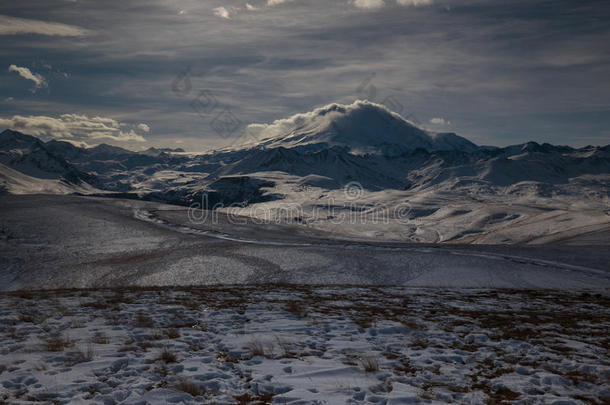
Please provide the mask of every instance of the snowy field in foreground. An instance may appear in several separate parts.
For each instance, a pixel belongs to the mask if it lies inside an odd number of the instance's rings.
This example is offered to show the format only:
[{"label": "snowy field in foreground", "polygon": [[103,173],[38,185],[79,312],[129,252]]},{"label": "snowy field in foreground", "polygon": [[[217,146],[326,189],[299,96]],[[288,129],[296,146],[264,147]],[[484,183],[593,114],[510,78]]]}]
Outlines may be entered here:
[{"label": "snowy field in foreground", "polygon": [[562,291],[383,288],[375,287],[241,287],[213,288],[96,290],[4,293],[0,296],[0,403],[91,403],[110,404],[221,403],[382,404],[419,403],[609,403],[610,360],[608,356],[610,316],[608,292],[570,292]]}]

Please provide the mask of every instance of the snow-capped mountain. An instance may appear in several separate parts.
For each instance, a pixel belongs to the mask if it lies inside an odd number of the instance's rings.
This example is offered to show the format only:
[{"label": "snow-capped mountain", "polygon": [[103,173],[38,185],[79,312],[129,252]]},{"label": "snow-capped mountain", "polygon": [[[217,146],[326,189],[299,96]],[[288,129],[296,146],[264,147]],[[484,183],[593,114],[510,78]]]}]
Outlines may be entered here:
[{"label": "snow-capped mountain", "polygon": [[[89,183],[95,183],[95,177],[76,168],[60,155],[53,153],[48,146],[37,138],[14,131],[6,130],[0,133],[0,167],[2,174],[2,182],[0,186],[10,192],[19,190],[20,193],[28,193],[27,184],[31,185],[33,190],[37,192],[44,190],[51,192],[56,189],[61,193],[89,190],[94,190]],[[45,180],[41,182],[37,180]]]},{"label": "snow-capped mountain", "polygon": [[[341,147],[358,154],[371,154],[398,155],[406,151],[422,148],[429,151],[444,150],[455,150],[469,152],[476,150],[477,146],[468,140],[453,133],[435,133],[422,129],[380,104],[359,100],[350,105],[331,104],[303,114],[297,114],[286,119],[277,120],[269,125],[254,124],[247,127],[246,145],[269,148],[280,147],[294,149],[318,150],[333,147]],[[258,142],[251,141],[258,138]]]},{"label": "snow-capped mountain", "polygon": [[[250,125],[244,137],[249,141],[234,147],[199,155],[191,155],[168,149],[153,149],[136,152],[110,145],[82,148],[60,141],[43,142],[34,137],[7,130],[0,134],[0,162],[3,166],[0,181],[6,191],[13,193],[55,192],[51,186],[36,183],[40,180],[62,181],[65,186],[56,192],[104,193],[121,197],[138,198],[189,206],[206,195],[211,205],[244,207],[240,213],[254,216],[246,207],[281,210],[281,204],[296,204],[304,210],[299,216],[312,226],[324,229],[335,215],[331,206],[358,205],[349,209],[366,212],[381,204],[390,208],[408,205],[410,214],[419,223],[361,229],[349,228],[357,235],[374,235],[418,241],[451,241],[489,243],[532,242],[558,232],[567,240],[566,232],[596,232],[610,226],[610,146],[576,148],[531,142],[507,147],[480,147],[454,134],[437,134],[418,127],[382,106],[367,102],[358,101],[350,105],[333,104],[266,125]],[[356,200],[346,199],[345,186],[360,187]],[[505,231],[518,224],[523,228],[512,233]],[[558,221],[545,219],[550,211]]]}]

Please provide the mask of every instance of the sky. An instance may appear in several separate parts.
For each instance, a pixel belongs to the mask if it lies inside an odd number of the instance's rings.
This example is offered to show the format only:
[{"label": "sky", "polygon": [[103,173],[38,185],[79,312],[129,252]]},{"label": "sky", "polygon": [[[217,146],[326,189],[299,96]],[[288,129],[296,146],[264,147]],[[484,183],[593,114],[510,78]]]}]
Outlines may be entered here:
[{"label": "sky", "polygon": [[108,143],[138,150],[154,146],[200,151],[226,146],[239,138],[249,124],[271,122],[335,102],[349,104],[360,98],[383,104],[425,128],[440,132],[455,132],[478,144],[503,146],[531,141],[577,146],[610,144],[610,5],[609,1],[465,0],[177,0],[110,0],[104,1],[72,0],[16,1],[0,0],[0,128],[12,128],[48,139],[61,139],[84,145]]}]

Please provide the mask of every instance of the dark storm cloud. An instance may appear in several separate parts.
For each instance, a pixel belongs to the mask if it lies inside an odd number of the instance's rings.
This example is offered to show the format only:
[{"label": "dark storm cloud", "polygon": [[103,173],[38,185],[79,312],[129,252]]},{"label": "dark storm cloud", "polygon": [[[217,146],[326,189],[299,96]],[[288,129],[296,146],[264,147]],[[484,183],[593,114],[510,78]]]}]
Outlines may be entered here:
[{"label": "dark storm cloud", "polygon": [[[196,113],[189,105],[203,88],[215,95],[219,110],[228,109],[244,124],[270,121],[332,102],[350,102],[358,97],[357,87],[373,73],[377,102],[390,95],[421,123],[446,122],[438,130],[458,132],[480,143],[502,145],[530,140],[572,144],[608,143],[610,84],[606,77],[610,67],[607,46],[610,35],[610,5],[601,1],[436,1],[429,5],[402,6],[391,0],[377,8],[359,9],[350,1],[295,0],[270,7],[266,1],[251,1],[248,10],[245,1],[145,1],[102,2],[80,1],[16,2],[0,6],[0,34],[3,20],[14,25],[25,19],[39,21],[38,30],[58,30],[67,34],[32,32],[1,35],[4,77],[0,86],[3,119],[16,115],[56,115],[73,113],[114,118],[122,122],[145,123],[152,128],[146,139],[155,144],[172,146],[174,140],[181,139],[191,149],[204,149],[224,142],[209,126],[210,118]],[[7,71],[10,65],[29,68],[45,77],[48,86],[34,93]],[[193,91],[185,96],[172,91],[171,82],[188,68]],[[220,18],[213,9],[223,6],[229,18]]]}]

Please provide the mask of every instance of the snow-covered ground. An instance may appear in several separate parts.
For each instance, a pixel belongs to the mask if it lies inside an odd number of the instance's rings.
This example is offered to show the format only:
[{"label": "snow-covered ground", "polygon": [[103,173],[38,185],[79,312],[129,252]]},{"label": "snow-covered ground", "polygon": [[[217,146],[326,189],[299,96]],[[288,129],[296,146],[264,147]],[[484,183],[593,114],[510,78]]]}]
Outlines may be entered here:
[{"label": "snow-covered ground", "polygon": [[600,404],[609,402],[610,252],[602,246],[547,246],[430,245],[378,240],[331,229],[323,230],[301,222],[261,223],[216,212],[206,221],[196,221],[190,209],[145,201],[76,196],[0,195],[0,290],[20,290],[0,293],[0,404],[41,403],[157,404],[176,403],[260,404],[267,403],[319,404],[486,403]]},{"label": "snow-covered ground", "polygon": [[610,401],[610,361],[609,354],[610,300],[607,292],[469,289],[430,289],[329,286],[244,286],[236,287],[85,290],[3,293],[0,297],[0,403],[196,404],[207,403],[377,404],[442,403],[602,404]]},{"label": "snow-covered ground", "polygon": [[610,251],[602,246],[525,246],[427,245],[347,238],[340,232],[322,232],[302,224],[259,224],[225,216],[221,213],[202,223],[190,222],[188,208],[132,200],[71,196],[0,196],[0,290],[98,287],[289,283],[319,284],[402,285],[429,287],[558,288],[610,288]]},{"label": "snow-covered ground", "polygon": [[222,212],[233,213],[254,218],[258,221],[293,222],[297,217],[302,226],[347,237],[425,243],[516,244],[608,245],[610,241],[610,201],[607,196],[589,198],[593,191],[578,182],[556,185],[557,195],[539,196],[538,184],[522,182],[501,193],[491,195],[480,191],[480,184],[464,185],[458,193],[452,188],[454,184],[411,190],[390,190],[372,191],[355,182],[336,189],[327,189],[330,180],[310,175],[304,178],[279,172],[260,172],[250,176],[274,185],[261,188],[263,195],[282,195],[283,199],[274,199],[243,207],[235,206],[219,208]]},{"label": "snow-covered ground", "polygon": [[71,184],[62,179],[44,178],[33,177],[20,172],[0,163],[0,189],[12,194],[62,194],[81,193],[85,194],[90,193],[101,193],[102,191],[96,189],[84,183],[80,185]]}]

